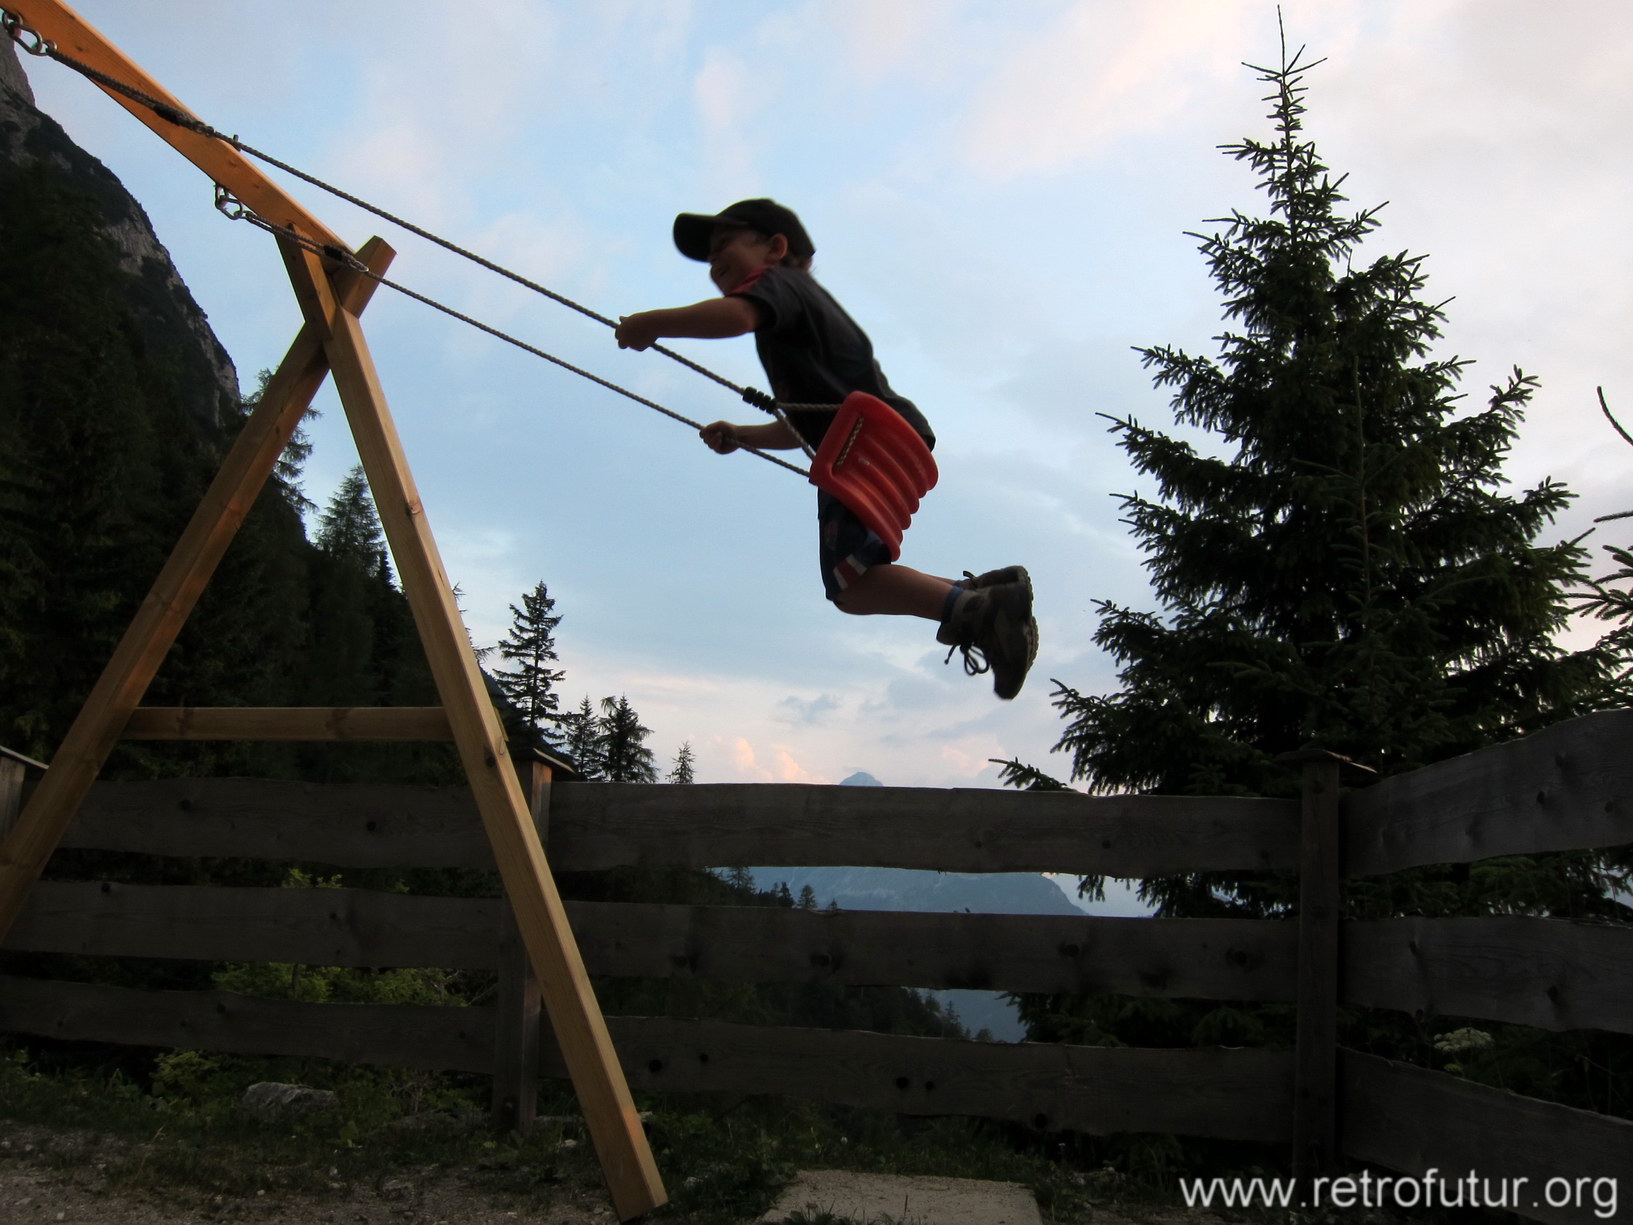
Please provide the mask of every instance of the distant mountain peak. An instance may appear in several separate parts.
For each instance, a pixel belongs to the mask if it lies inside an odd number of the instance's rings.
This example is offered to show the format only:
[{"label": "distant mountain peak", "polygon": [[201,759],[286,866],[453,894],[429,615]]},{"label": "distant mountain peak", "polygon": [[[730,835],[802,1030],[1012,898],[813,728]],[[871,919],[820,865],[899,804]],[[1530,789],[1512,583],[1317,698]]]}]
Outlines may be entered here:
[{"label": "distant mountain peak", "polygon": [[881,782],[869,773],[861,770],[840,781],[839,785],[860,786],[884,786]]}]

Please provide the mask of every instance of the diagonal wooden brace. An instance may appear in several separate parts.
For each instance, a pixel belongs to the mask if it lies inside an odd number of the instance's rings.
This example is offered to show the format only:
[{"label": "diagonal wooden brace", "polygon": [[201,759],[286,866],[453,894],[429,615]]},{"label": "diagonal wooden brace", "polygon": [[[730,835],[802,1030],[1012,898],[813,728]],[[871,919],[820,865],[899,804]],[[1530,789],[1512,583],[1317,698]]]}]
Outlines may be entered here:
[{"label": "diagonal wooden brace", "polygon": [[507,750],[505,736],[482,679],[357,316],[331,288],[322,259],[304,247],[286,240],[281,243],[297,296],[313,330],[326,334],[330,364],[397,569],[524,943],[541,985],[546,1008],[620,1218],[631,1219],[666,1203],[667,1198],[620,1065]]}]

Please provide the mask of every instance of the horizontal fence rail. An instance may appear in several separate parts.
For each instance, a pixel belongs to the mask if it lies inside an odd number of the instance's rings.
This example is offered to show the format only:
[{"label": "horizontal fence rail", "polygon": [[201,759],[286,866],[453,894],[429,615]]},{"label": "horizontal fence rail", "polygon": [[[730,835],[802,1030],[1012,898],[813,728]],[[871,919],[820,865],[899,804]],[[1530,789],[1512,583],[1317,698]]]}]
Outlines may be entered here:
[{"label": "horizontal fence rail", "polygon": [[1472,862],[1498,856],[1615,847],[1633,842],[1633,710],[1618,710],[1582,717],[1520,739],[1387,779],[1347,797],[1344,826],[1345,871],[1354,877],[1381,874],[1432,864]]},{"label": "horizontal fence rail", "polygon": [[[595,976],[983,990],[1043,994],[1098,994],[1287,1003],[1295,997],[1296,928],[1276,920],[1212,920],[808,910],[756,907],[567,902],[568,915],[587,965]],[[505,911],[502,900],[435,898],[347,889],[268,889],[46,881],[39,884],[7,941],[7,949],[33,952],[240,962],[272,961],[358,968],[430,967],[492,971],[500,965],[494,934]],[[1412,1013],[1528,1025],[1554,1031],[1589,1028],[1633,1034],[1633,927],[1522,917],[1360,921],[1343,925],[1341,1003]]]},{"label": "horizontal fence rail", "polygon": [[[1274,1141],[1288,1138],[1291,1059],[1286,1052],[1251,1049],[1141,1050],[982,1042],[659,1018],[608,1017],[608,1025],[632,1088],[656,1091],[778,1094],[912,1115],[972,1115],[1010,1120],[1045,1130],[1066,1128],[1096,1134],[1135,1131]],[[85,984],[0,977],[0,1028],[61,1038],[106,1040],[114,1032],[131,1044],[261,1053],[274,1043],[282,1053],[336,1060],[484,1073],[491,1070],[491,1009],[397,1005],[334,1005],[258,999],[225,992],[152,992]],[[547,1050],[543,1072],[564,1078],[565,1064]]]},{"label": "horizontal fence rail", "polygon": [[[1293,999],[1293,928],[1277,921],[1201,920],[848,911],[568,901],[567,912],[587,966],[597,976],[956,989],[1075,994],[1099,993],[1272,1001]],[[21,951],[110,956],[146,956],[229,962],[273,961],[362,968],[434,967],[491,971],[499,964],[493,936],[505,906],[499,899],[444,899],[346,889],[286,889],[161,886],[46,881],[38,885],[6,944]]]},{"label": "horizontal fence rail", "polygon": [[[1507,1208],[1531,1219],[1575,1225],[1591,1221],[1633,1222],[1628,1182],[1633,1166],[1633,1122],[1536,1100],[1436,1072],[1348,1050],[1339,1051],[1340,1077],[1345,1102],[1344,1149],[1351,1157],[1422,1177],[1433,1173],[1449,1184],[1475,1173],[1483,1180],[1479,1201],[1464,1200],[1464,1206],[1499,1206],[1487,1189],[1512,1191]],[[1569,1189],[1569,1202],[1550,1205],[1549,1192],[1562,1200]],[[1606,1191],[1615,1191],[1614,1203],[1604,1202]]]},{"label": "horizontal fence rail", "polygon": [[[1099,797],[1062,793],[705,783],[684,787],[582,782],[553,788],[550,811],[549,856],[556,871],[599,871],[617,867],[868,866],[963,872],[1043,871],[1137,877],[1216,869],[1286,869],[1296,865],[1297,801],[1247,798]],[[234,856],[324,863],[350,868],[427,866],[493,868],[493,860],[467,789],[366,785],[327,786],[288,782],[196,779],[95,785],[60,845],[178,856]]]}]

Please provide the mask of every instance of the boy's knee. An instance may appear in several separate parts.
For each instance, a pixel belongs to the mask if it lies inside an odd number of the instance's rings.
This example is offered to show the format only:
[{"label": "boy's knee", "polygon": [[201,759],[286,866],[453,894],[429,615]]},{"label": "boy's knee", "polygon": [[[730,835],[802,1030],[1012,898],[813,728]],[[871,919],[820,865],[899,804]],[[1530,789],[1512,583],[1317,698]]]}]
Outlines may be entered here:
[{"label": "boy's knee", "polygon": [[829,602],[840,611],[852,615],[861,615],[862,611],[857,605],[857,601],[855,595],[847,590],[842,590],[828,595]]}]

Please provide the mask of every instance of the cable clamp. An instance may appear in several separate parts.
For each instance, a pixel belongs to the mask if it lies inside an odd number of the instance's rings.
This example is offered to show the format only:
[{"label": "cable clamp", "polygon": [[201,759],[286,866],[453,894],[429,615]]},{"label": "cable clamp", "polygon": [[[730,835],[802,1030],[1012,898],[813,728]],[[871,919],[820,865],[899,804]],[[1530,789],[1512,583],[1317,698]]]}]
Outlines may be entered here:
[{"label": "cable clamp", "polygon": [[742,399],[751,405],[773,415],[777,414],[777,401],[769,394],[754,388],[745,388],[742,393]]},{"label": "cable clamp", "polygon": [[231,220],[243,220],[249,218],[252,214],[223,184],[217,183],[214,185],[215,199],[215,207]]},{"label": "cable clamp", "polygon": [[55,45],[30,28],[23,26],[19,16],[6,10],[0,10],[0,28],[27,53],[37,56],[50,56],[56,51]]}]

